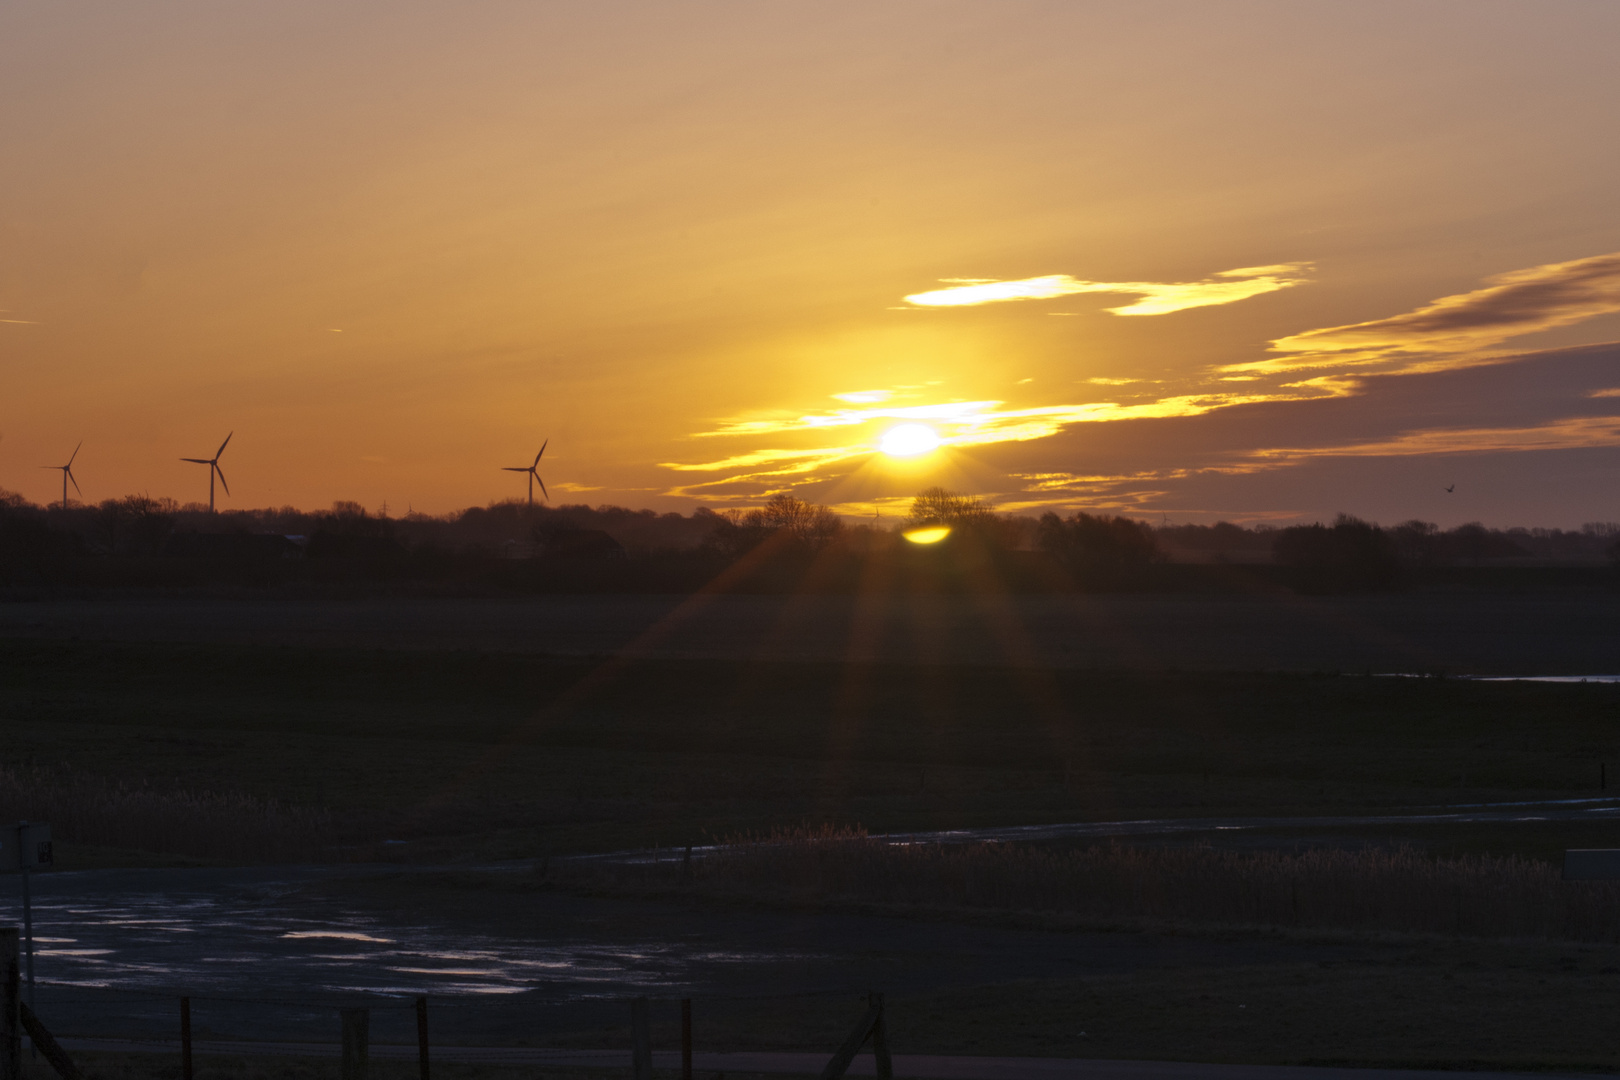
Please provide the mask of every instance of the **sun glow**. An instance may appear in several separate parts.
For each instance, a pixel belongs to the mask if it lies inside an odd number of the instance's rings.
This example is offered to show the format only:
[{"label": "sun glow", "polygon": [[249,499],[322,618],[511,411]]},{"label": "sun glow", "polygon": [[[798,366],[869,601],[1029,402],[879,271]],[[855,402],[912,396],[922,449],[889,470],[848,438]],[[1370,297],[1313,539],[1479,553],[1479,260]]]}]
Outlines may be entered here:
[{"label": "sun glow", "polygon": [[915,544],[927,545],[936,543],[944,539],[950,534],[951,530],[949,526],[925,526],[907,530],[901,534],[908,541]]},{"label": "sun glow", "polygon": [[922,424],[910,423],[896,426],[885,433],[880,442],[880,449],[887,455],[899,457],[911,457],[932,451],[940,446],[940,438],[932,428]]}]

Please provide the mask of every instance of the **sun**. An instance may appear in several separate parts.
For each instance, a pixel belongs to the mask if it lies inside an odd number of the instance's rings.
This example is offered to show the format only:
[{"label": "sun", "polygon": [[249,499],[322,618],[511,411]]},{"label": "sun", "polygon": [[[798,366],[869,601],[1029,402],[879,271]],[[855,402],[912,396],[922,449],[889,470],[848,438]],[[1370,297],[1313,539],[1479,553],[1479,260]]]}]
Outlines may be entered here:
[{"label": "sun", "polygon": [[879,447],[882,452],[890,456],[899,457],[912,457],[934,450],[940,445],[940,439],[934,430],[925,425],[916,423],[905,423],[890,429],[882,436]]}]

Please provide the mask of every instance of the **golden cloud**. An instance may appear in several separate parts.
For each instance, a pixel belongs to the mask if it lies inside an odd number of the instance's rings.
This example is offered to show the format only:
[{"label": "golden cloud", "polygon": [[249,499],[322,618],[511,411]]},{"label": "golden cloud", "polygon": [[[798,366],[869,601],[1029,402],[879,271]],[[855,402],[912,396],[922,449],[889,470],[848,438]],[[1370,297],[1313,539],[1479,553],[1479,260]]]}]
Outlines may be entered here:
[{"label": "golden cloud", "polygon": [[[1017,407],[999,399],[918,402],[931,388],[908,386],[831,394],[846,406],[807,412],[763,412],[722,420],[696,438],[736,437],[766,446],[702,462],[664,463],[671,470],[712,476],[669,493],[777,488],[827,480],[878,454],[882,432],[897,422],[925,423],[937,433],[942,448],[957,449],[1046,439],[1079,424],[1193,417],[1234,406],[1345,397],[1358,394],[1368,365],[1384,363],[1378,371],[1411,373],[1501,360],[1482,351],[1510,337],[1569,324],[1620,309],[1619,253],[1515,271],[1489,278],[1479,290],[1440,298],[1404,315],[1295,334],[1272,341],[1271,351],[1288,355],[1206,371],[1204,380],[1170,390],[1127,378],[1095,377],[1092,386],[1141,385],[1113,400]],[[1203,473],[1240,474],[1277,468],[1312,458],[1506,452],[1620,445],[1620,418],[1572,418],[1523,427],[1433,429],[1363,442],[1317,447],[1275,447],[1212,454],[1185,470],[1115,475],[1048,473],[1015,475],[1025,486],[1006,510],[1079,495],[1089,500],[1153,494],[1159,485]],[[918,306],[955,306],[1091,292],[1133,292],[1143,298],[1116,313],[1149,314],[1225,302],[1297,284],[1303,263],[1227,271],[1206,282],[1186,284],[1084,282],[1062,275],[1012,282],[972,281],[906,298]],[[1286,381],[1276,377],[1298,369],[1335,368]],[[1589,390],[1588,397],[1620,397],[1620,388]]]},{"label": "golden cloud", "polygon": [[1283,372],[1308,368],[1396,363],[1400,370],[1415,372],[1481,361],[1480,352],[1514,337],[1569,325],[1620,310],[1620,252],[1509,272],[1486,279],[1486,287],[1466,293],[1443,297],[1410,312],[1384,319],[1307,331],[1272,341],[1271,351],[1290,355],[1226,366],[1224,372]]},{"label": "golden cloud", "polygon": [[1259,462],[1283,463],[1318,457],[1368,457],[1581,449],[1620,446],[1620,416],[1566,418],[1542,424],[1520,427],[1433,429],[1406,433],[1389,439],[1311,448],[1271,448],[1251,451],[1245,456]]},{"label": "golden cloud", "polygon": [[[999,400],[961,401],[926,405],[848,409],[776,419],[739,419],[722,421],[715,429],[695,433],[695,437],[752,436],[879,424],[886,421],[927,421],[940,430],[941,445],[967,446],[1037,439],[1053,435],[1070,425],[1140,419],[1194,416],[1235,405],[1336,395],[1337,391],[1311,389],[1302,394],[1241,394],[1222,391],[1174,396],[1130,404],[1109,401],[1009,409]],[[713,471],[823,455],[851,456],[875,451],[875,443],[864,441],[843,446],[808,449],[764,449],[703,464],[664,464],[669,468],[685,471]]]},{"label": "golden cloud", "polygon": [[1088,281],[1061,274],[1018,280],[946,279],[969,282],[905,297],[906,302],[917,307],[960,307],[1021,300],[1049,299],[1082,294],[1119,294],[1140,296],[1135,302],[1106,310],[1118,315],[1133,316],[1160,315],[1193,308],[1227,304],[1297,285],[1306,280],[1302,275],[1311,268],[1309,263],[1289,263],[1270,266],[1241,268],[1220,272],[1203,281],[1181,283]]}]

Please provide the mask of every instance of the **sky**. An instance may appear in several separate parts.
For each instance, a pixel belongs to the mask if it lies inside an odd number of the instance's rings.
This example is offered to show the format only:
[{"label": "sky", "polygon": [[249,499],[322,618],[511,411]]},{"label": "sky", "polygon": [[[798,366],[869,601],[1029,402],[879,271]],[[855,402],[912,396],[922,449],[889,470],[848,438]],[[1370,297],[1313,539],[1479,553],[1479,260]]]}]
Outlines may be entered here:
[{"label": "sky", "polygon": [[1620,519],[1620,71],[1620,7],[1609,2],[1051,2],[376,3],[6,0],[0,27],[0,486],[40,502],[58,497],[68,455],[87,502],[133,493],[206,501],[206,459],[230,432],[220,507],[362,505],[437,513],[525,494],[524,467],[544,443],[540,472],[552,501],[674,509],[745,507],[786,491],[855,517],[900,516],[914,491],[939,484],[1015,512],[1107,512],[1172,523],[1310,521],[1346,512],[1374,520],[1560,526]]}]

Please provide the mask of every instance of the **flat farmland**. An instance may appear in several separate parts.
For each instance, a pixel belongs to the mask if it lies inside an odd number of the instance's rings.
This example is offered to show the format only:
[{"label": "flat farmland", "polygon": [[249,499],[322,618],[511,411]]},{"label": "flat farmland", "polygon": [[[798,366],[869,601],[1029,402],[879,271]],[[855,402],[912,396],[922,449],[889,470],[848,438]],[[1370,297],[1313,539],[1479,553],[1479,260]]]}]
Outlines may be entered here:
[{"label": "flat farmland", "polygon": [[114,598],[0,603],[0,637],[506,653],[820,663],[960,664],[1106,670],[1418,672],[1460,675],[1601,674],[1620,669],[1620,594],[1609,592],[1433,592],[1363,597],[1305,597],[1285,593],[1199,596],[882,594],[869,596],[547,596],[518,599],[425,599],[385,597],[344,600]]},{"label": "flat farmland", "polygon": [[[1145,818],[1344,815],[1469,803],[1597,797],[1620,764],[1620,685],[1386,678],[1328,673],[1092,670],[1017,666],[526,655],[516,652],[9,638],[0,643],[0,724],[17,816],[61,815],[140,797],[197,791],[330,816],[329,841],[347,846],[395,842],[364,857],[496,858],[700,843],[709,838],[810,823],[905,831]],[[114,846],[123,815],[109,808],[97,834]]]}]

